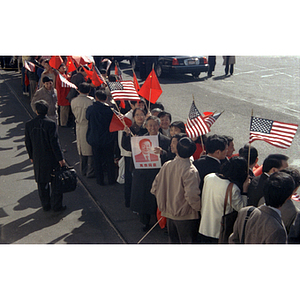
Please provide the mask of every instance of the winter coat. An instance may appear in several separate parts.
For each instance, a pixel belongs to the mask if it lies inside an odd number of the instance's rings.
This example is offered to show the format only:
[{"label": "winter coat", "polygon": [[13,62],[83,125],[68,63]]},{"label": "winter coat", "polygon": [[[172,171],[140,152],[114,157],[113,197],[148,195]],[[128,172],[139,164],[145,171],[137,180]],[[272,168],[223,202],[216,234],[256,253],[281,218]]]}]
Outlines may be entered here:
[{"label": "winter coat", "polygon": [[236,62],[235,56],[223,56],[223,65],[227,65],[226,64],[227,57],[229,57],[229,65],[237,63]]},{"label": "winter coat", "polygon": [[33,160],[34,174],[36,182],[41,183],[46,183],[51,181],[51,174],[54,168],[59,167],[59,161],[63,160],[63,155],[60,146],[58,138],[57,129],[56,123],[51,120],[46,116],[38,115],[37,117],[29,121],[25,125],[25,144],[27,152],[28,152],[29,158]]},{"label": "winter coat", "polygon": [[71,108],[73,113],[75,117],[76,129],[76,134],[78,154],[80,155],[87,156],[91,156],[92,154],[92,149],[91,145],[87,142],[86,133],[87,135],[88,125],[88,121],[86,118],[86,111],[89,106],[93,105],[94,100],[93,98],[83,94],[80,94],[80,95],[72,100],[71,104]]}]

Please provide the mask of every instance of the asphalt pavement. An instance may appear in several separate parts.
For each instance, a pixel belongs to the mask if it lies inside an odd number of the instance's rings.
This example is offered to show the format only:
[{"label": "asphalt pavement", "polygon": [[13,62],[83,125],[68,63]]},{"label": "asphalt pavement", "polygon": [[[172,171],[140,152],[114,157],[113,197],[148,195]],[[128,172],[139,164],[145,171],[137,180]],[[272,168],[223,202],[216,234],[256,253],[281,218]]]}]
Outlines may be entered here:
[{"label": "asphalt pavement", "polygon": [[[0,210],[0,243],[7,244],[137,244],[145,234],[142,230],[142,226],[137,215],[124,206],[123,185],[117,183],[111,186],[100,186],[96,184],[95,178],[88,179],[82,177],[79,173],[79,158],[76,146],[76,139],[73,128],[59,128],[59,138],[68,165],[75,168],[79,177],[77,189],[73,192],[64,194],[63,204],[67,205],[67,210],[61,213],[45,212],[41,208],[38,196],[36,183],[33,176],[33,169],[25,148],[24,139],[24,132],[25,122],[34,116],[30,106],[30,98],[22,93],[21,80],[21,74],[13,71],[0,70],[0,102],[1,110],[0,114],[1,126],[0,149],[1,153],[0,168],[0,195],[1,199]],[[140,242],[145,244],[167,243],[167,237],[166,230],[157,226]],[[152,218],[152,225],[155,224],[156,218]]]}]

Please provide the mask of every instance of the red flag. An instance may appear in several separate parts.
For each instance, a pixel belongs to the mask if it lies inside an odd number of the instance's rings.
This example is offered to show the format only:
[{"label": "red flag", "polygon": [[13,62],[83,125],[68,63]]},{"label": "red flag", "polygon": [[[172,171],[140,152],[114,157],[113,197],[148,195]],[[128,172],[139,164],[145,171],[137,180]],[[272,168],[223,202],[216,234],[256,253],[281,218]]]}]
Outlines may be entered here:
[{"label": "red flag", "polygon": [[140,89],[138,93],[138,94],[152,103],[155,103],[160,96],[162,92],[158,79],[154,70],[155,69],[152,69],[143,85]]},{"label": "red flag", "polygon": [[61,56],[52,56],[49,62],[49,64],[52,68],[57,69],[58,69],[63,62],[63,58],[62,60]]},{"label": "red flag", "polygon": [[165,228],[167,219],[166,218],[161,216],[161,213],[159,209],[157,207],[157,214],[156,212],[157,220],[160,220],[161,217],[162,219],[159,223],[159,225],[162,229]]},{"label": "red flag", "polygon": [[84,67],[86,73],[88,78],[92,81],[92,85],[93,84],[97,87],[101,85],[103,82],[98,75],[94,67],[92,71],[90,70],[88,70]]},{"label": "red flag", "polygon": [[73,61],[71,57],[69,55],[67,58],[66,68],[67,66],[67,71],[68,73],[72,72],[76,70],[76,66],[75,66]]},{"label": "red flag", "polygon": [[28,77],[26,73],[25,74],[25,79],[24,80],[25,86],[29,86],[30,83]]},{"label": "red flag", "polygon": [[88,56],[71,56],[77,66],[77,67],[81,65],[89,64],[90,63],[94,63],[94,61],[92,57]]},{"label": "red flag", "polygon": [[129,128],[132,124],[132,121],[128,118],[118,112],[114,110],[114,113],[112,118],[111,121],[109,129],[110,133],[111,132],[122,130],[124,130],[125,124],[124,126],[124,121]]},{"label": "red flag", "polygon": [[137,92],[140,90],[140,87],[138,82],[137,79],[135,72],[133,72],[133,80],[134,86]]}]

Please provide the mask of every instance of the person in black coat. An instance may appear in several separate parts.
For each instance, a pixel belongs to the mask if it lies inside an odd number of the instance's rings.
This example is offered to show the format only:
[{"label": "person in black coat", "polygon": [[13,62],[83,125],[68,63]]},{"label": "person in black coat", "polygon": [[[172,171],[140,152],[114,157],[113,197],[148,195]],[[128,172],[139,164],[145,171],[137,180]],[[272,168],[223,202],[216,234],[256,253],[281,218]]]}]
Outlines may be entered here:
[{"label": "person in black coat", "polygon": [[115,136],[118,132],[110,132],[109,127],[113,116],[113,112],[108,104],[105,103],[107,96],[103,91],[97,90],[95,94],[95,101],[92,105],[87,108],[86,113],[86,118],[88,121],[88,128],[86,136],[88,143],[92,146],[92,150],[94,159],[94,165],[95,173],[97,184],[101,185],[105,185],[104,180],[104,174],[103,165],[106,165],[107,169],[108,179],[108,184],[114,184],[116,181],[116,173],[114,161],[114,146]]},{"label": "person in black coat", "polygon": [[43,100],[39,100],[35,104],[37,116],[25,124],[25,146],[34,168],[34,174],[38,187],[38,191],[42,206],[45,211],[49,211],[51,208],[51,201],[52,203],[52,207],[54,211],[61,211],[66,209],[66,206],[62,206],[63,194],[55,192],[54,185],[54,179],[51,175],[54,168],[65,166],[65,162],[58,139],[57,128],[57,124],[46,116],[48,110],[48,106],[47,102]]}]

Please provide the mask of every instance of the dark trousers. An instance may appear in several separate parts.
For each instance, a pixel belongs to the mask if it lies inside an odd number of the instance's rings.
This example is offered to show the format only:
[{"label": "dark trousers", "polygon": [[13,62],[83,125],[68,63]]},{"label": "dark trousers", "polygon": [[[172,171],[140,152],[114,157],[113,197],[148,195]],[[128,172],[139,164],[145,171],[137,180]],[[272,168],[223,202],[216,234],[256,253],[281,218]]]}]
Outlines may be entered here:
[{"label": "dark trousers", "polygon": [[53,210],[59,210],[62,206],[63,194],[61,193],[58,194],[54,192],[53,187],[53,181],[50,185],[49,181],[48,183],[37,183],[39,196],[42,206],[45,209],[50,209],[52,205]]},{"label": "dark trousers", "polygon": [[126,207],[130,207],[131,190],[132,180],[132,173],[130,169],[132,157],[126,157],[126,156],[124,157],[125,161],[125,180],[124,189],[125,205]]},{"label": "dark trousers", "polygon": [[80,171],[83,176],[92,177],[94,177],[95,173],[94,174],[93,160],[93,156],[86,156],[80,155]]},{"label": "dark trousers", "polygon": [[114,160],[114,144],[113,142],[104,146],[92,146],[92,149],[94,161],[94,166],[95,174],[97,181],[98,184],[104,184],[104,166],[106,166],[108,177],[108,182],[109,184],[113,184],[116,180],[116,176]]},{"label": "dark trousers", "polygon": [[218,239],[216,238],[211,237],[203,235],[203,234],[198,233],[197,242],[197,243],[206,244],[218,244]]},{"label": "dark trousers", "polygon": [[182,244],[189,244],[196,243],[197,241],[197,236],[199,228],[200,223],[200,219],[186,220],[174,220],[167,218],[167,226],[169,237],[169,243]]},{"label": "dark trousers", "polygon": [[229,65],[229,57],[227,57],[226,60],[225,73],[227,75],[230,67],[230,73],[232,76],[234,69],[234,65],[232,64]]}]

